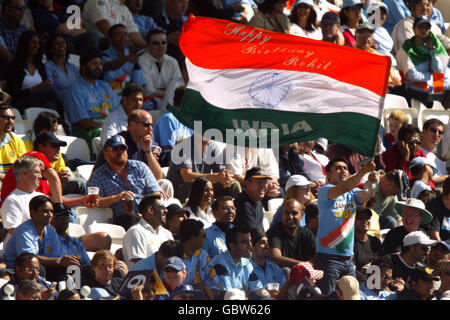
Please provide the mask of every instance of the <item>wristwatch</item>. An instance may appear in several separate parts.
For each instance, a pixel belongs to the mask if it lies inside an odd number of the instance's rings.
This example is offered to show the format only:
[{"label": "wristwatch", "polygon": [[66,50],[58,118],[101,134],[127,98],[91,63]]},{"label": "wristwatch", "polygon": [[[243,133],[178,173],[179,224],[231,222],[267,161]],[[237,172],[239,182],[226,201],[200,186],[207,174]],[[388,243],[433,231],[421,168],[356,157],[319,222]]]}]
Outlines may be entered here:
[{"label": "wristwatch", "polygon": [[56,260],[56,264],[59,265],[60,265],[61,261],[61,258],[59,258]]}]

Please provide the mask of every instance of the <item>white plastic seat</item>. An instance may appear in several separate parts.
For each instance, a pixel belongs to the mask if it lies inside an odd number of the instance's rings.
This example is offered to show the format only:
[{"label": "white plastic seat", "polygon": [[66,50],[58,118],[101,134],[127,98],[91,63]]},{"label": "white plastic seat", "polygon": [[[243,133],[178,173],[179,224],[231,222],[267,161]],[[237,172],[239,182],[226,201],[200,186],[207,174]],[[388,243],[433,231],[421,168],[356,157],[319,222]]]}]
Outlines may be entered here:
[{"label": "white plastic seat", "polygon": [[101,138],[99,137],[94,137],[92,140],[92,153],[97,156],[99,156],[98,155],[102,148],[101,142]]},{"label": "white plastic seat", "polygon": [[428,120],[434,118],[438,119],[444,123],[444,125],[448,125],[448,124],[450,120],[450,110],[425,109],[419,113],[418,120],[418,126],[421,131],[423,127],[423,124]]},{"label": "white plastic seat", "polygon": [[164,201],[164,205],[167,207],[172,204],[178,204],[181,208],[182,206],[182,205],[179,199],[175,198],[170,198]]},{"label": "white plastic seat", "polygon": [[77,213],[80,225],[82,226],[86,233],[89,233],[89,226],[95,223],[108,223],[112,220],[113,216],[113,212],[111,208],[97,208],[77,207],[75,209]]},{"label": "white plastic seat", "polygon": [[82,226],[78,224],[73,223],[69,223],[68,232],[69,236],[76,238],[79,238],[86,234],[86,233]]},{"label": "white plastic seat", "polygon": [[386,94],[384,105],[385,108],[400,109],[408,109],[409,107],[407,100],[402,96],[397,95],[393,94]]},{"label": "white plastic seat", "polygon": [[154,125],[161,114],[161,111],[159,110],[149,110],[151,111],[147,111],[151,114],[153,123]]},{"label": "white plastic seat", "polygon": [[33,123],[29,120],[15,120],[14,125],[14,130],[16,134],[25,134],[25,136],[29,132],[33,130]]},{"label": "white plastic seat", "polygon": [[108,223],[93,223],[88,227],[89,233],[101,232],[105,232],[110,236],[112,240],[112,244],[115,244],[116,246],[115,250],[122,247],[123,239],[126,233],[125,229],[122,226]]},{"label": "white plastic seat", "polygon": [[268,220],[266,216],[264,216],[263,221],[263,227],[264,231],[267,231],[268,230],[270,226],[270,222]]},{"label": "white plastic seat", "polygon": [[50,112],[54,114],[59,118],[59,115],[57,111],[53,109],[42,107],[29,107],[31,108],[26,108],[24,111],[24,119],[30,120],[33,124],[37,116],[42,112]]},{"label": "white plastic seat", "polygon": [[167,177],[167,172],[168,174],[169,167],[162,167],[161,170],[162,168],[163,178]]},{"label": "white plastic seat", "polygon": [[69,160],[78,159],[87,161],[91,161],[91,157],[89,147],[87,143],[84,139],[76,137],[70,136],[58,136],[59,139],[67,142],[67,146],[61,147],[60,152],[66,155],[66,158]]},{"label": "white plastic seat", "polygon": [[278,209],[282,204],[284,200],[283,198],[273,198],[268,201],[268,210],[273,214],[275,214]]},{"label": "white plastic seat", "polygon": [[87,181],[90,178],[94,165],[81,165],[76,167],[76,175],[79,177],[83,178]]},{"label": "white plastic seat", "polygon": [[20,112],[17,108],[12,108],[12,110],[15,116],[15,118],[16,122],[18,120],[22,120],[22,116]]}]

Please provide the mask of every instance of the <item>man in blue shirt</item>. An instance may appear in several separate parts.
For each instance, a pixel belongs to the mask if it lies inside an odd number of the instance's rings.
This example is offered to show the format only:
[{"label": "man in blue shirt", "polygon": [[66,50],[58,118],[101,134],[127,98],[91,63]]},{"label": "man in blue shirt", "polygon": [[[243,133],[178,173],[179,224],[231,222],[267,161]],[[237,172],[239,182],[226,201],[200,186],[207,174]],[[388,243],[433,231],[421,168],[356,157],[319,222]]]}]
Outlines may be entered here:
[{"label": "man in blue shirt", "polygon": [[319,222],[319,227],[316,238],[316,249],[317,253],[314,259],[314,269],[324,270],[324,277],[317,282],[317,286],[321,289],[323,295],[330,295],[334,290],[336,285],[336,281],[345,275],[350,275],[355,276],[355,271],[354,264],[352,260],[354,240],[354,229],[355,211],[357,206],[361,206],[363,202],[367,201],[373,196],[372,191],[361,190],[356,187],[360,182],[364,175],[374,170],[376,166],[373,160],[367,163],[354,175],[350,177],[348,169],[347,159],[341,158],[335,158],[330,161],[325,168],[327,175],[328,184],[321,187],[318,192]]},{"label": "man in blue shirt", "polygon": [[109,48],[102,52],[103,70],[103,80],[109,83],[113,90],[119,97],[122,96],[122,92],[128,82],[132,82],[144,87],[147,84],[138,63],[138,53],[131,53],[127,45],[127,28],[122,24],[117,24],[110,27],[108,31],[108,36],[110,44]]},{"label": "man in blue shirt", "polygon": [[[29,205],[31,219],[25,222],[16,228],[6,246],[3,256],[8,268],[13,268],[16,257],[24,252],[29,252],[35,254],[42,265],[47,268],[65,268],[71,265],[79,265],[80,263],[75,256],[68,255],[62,256],[59,237],[54,228],[49,225],[53,216],[53,203],[50,198],[44,195],[40,195],[31,199]],[[52,277],[52,274],[48,273],[47,278]]]},{"label": "man in blue shirt", "polygon": [[273,290],[267,287],[269,283],[277,283],[280,290],[287,279],[282,269],[269,259],[270,253],[270,247],[268,239],[263,229],[259,228],[254,228],[250,230],[252,242],[252,258],[251,263],[254,269],[253,270],[249,277],[249,289],[253,290],[262,286],[271,292],[271,296],[274,297],[279,294],[279,290]]},{"label": "man in blue shirt", "polygon": [[26,7],[24,0],[4,0],[2,3],[2,11],[0,19],[0,35],[4,40],[6,44],[6,48],[11,54],[15,54],[19,38],[22,33],[27,30],[26,26],[21,23],[21,21],[24,15]]},{"label": "man in blue shirt", "polygon": [[229,196],[224,196],[212,202],[212,208],[213,214],[216,220],[211,226],[205,230],[206,236],[203,248],[209,255],[212,258],[218,254],[227,251],[225,236],[226,232],[231,228],[232,228],[236,213],[236,209],[234,205],[233,198]]},{"label": "man in blue shirt", "polygon": [[125,202],[129,202],[131,207],[138,208],[139,203],[144,196],[150,194],[157,192],[162,192],[154,176],[145,162],[128,159],[127,146],[123,137],[118,134],[106,140],[103,151],[106,163],[94,170],[87,184],[87,187],[95,186],[100,188],[99,196],[107,198],[100,201],[100,207],[111,207],[114,215],[113,222],[123,226],[126,230],[138,221],[137,215],[131,210],[126,211]]},{"label": "man in blue shirt", "polygon": [[388,6],[389,12],[385,24],[382,26],[391,34],[393,30],[395,25],[401,20],[412,15],[405,0],[384,0],[383,3]]},{"label": "man in blue shirt", "polygon": [[238,225],[229,230],[226,234],[226,243],[228,251],[218,254],[210,261],[209,266],[214,268],[219,282],[219,291],[226,291],[235,288],[248,292],[249,292],[249,277],[253,270],[253,266],[250,261],[251,251],[252,246],[250,233],[248,228],[244,226]]},{"label": "man in blue shirt", "polygon": [[143,0],[125,0],[125,4],[128,8],[132,14],[133,19],[137,26],[142,37],[145,39],[147,34],[150,30],[157,29],[164,30],[158,26],[151,16],[144,14],[140,14],[143,6]]},{"label": "man in blue shirt", "polygon": [[102,126],[102,122],[110,112],[119,107],[119,102],[111,87],[107,82],[100,80],[103,69],[102,65],[101,52],[96,49],[89,49],[80,58],[80,76],[76,82],[65,92],[63,104],[72,126],[73,135],[79,136],[87,141],[91,149],[93,138],[99,136]]}]

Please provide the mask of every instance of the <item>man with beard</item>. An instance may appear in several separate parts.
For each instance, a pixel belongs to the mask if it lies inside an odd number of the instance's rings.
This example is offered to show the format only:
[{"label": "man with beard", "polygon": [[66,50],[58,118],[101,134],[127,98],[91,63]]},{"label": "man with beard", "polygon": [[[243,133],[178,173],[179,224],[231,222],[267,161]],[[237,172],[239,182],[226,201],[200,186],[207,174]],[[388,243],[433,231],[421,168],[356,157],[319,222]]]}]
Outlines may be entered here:
[{"label": "man with beard", "polygon": [[76,82],[67,90],[64,96],[64,109],[67,114],[72,125],[72,131],[74,136],[80,137],[86,140],[90,148],[93,137],[100,136],[102,126],[102,122],[109,113],[119,107],[120,104],[110,85],[106,82],[101,80],[103,68],[102,66],[101,51],[93,48],[85,52],[80,58],[80,76]]},{"label": "man with beard", "polygon": [[373,160],[367,163],[354,175],[350,177],[348,167],[348,161],[344,158],[335,158],[330,161],[325,168],[328,183],[320,188],[318,192],[319,222],[319,228],[316,237],[316,245],[317,253],[314,259],[314,268],[320,270],[324,270],[324,277],[317,282],[317,286],[321,289],[323,295],[330,295],[335,289],[336,285],[336,281],[345,275],[350,275],[355,276],[355,271],[354,264],[352,260],[353,255],[354,237],[354,224],[356,207],[373,197],[374,190],[363,190],[356,188],[359,184],[364,175],[374,170],[376,166]]},{"label": "man with beard", "polygon": [[115,135],[107,140],[104,145],[103,152],[106,162],[93,172],[87,184],[87,187],[99,187],[99,197],[106,197],[100,201],[100,207],[111,207],[114,215],[113,223],[123,226],[126,230],[133,225],[138,222],[139,218],[134,212],[134,208],[137,208],[142,199],[145,195],[157,192],[162,192],[155,178],[146,163],[140,161],[128,159],[127,146],[123,137],[119,135]]},{"label": "man with beard", "polygon": [[270,247],[268,239],[263,229],[259,228],[255,228],[250,230],[252,242],[252,258],[251,263],[254,269],[253,270],[249,277],[250,290],[254,290],[262,285],[266,289],[270,291],[272,297],[276,297],[279,293],[279,290],[274,290],[268,287],[268,283],[277,283],[281,289],[287,279],[281,268],[269,259],[270,253]]},{"label": "man with beard", "polygon": [[208,254],[212,258],[218,254],[227,251],[227,248],[225,242],[225,235],[228,230],[233,227],[233,223],[236,215],[236,208],[234,205],[233,198],[230,196],[223,196],[212,203],[212,209],[215,221],[209,228],[205,229],[206,237],[203,248]]},{"label": "man with beard", "polygon": [[268,230],[267,233],[271,249],[271,253],[270,257],[278,266],[291,268],[299,263],[312,260],[316,251],[315,238],[313,233],[305,227],[298,227],[303,215],[302,206],[297,200],[292,198],[293,199],[286,200],[283,206],[281,222],[275,225]]},{"label": "man with beard", "polygon": [[14,127],[14,123],[15,117],[12,108],[9,106],[1,106],[0,109],[0,181],[3,181],[6,173],[16,160],[26,152],[25,144],[17,135],[12,132],[12,130]]},{"label": "man with beard", "polygon": [[130,268],[140,260],[149,256],[158,251],[161,244],[168,240],[174,240],[171,232],[163,227],[165,223],[167,210],[163,204],[160,193],[156,193],[154,194],[150,194],[144,197],[139,204],[139,211],[142,215],[142,217],[137,224],[129,228],[123,239],[123,253],[125,261]]}]

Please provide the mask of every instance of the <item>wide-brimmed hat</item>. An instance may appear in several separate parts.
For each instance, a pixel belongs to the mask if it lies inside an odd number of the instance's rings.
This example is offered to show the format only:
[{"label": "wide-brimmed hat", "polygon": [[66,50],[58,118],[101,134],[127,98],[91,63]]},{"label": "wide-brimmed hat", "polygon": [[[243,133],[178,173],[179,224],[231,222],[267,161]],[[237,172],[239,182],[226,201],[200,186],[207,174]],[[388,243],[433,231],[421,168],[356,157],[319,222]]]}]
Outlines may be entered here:
[{"label": "wide-brimmed hat", "polygon": [[424,219],[420,222],[423,224],[426,224],[432,221],[433,216],[427,209],[426,211],[425,205],[421,200],[413,198],[409,198],[405,200],[407,201],[400,201],[395,203],[394,206],[395,209],[400,216],[403,216],[403,209],[404,207],[408,207],[417,209],[424,215]]}]

